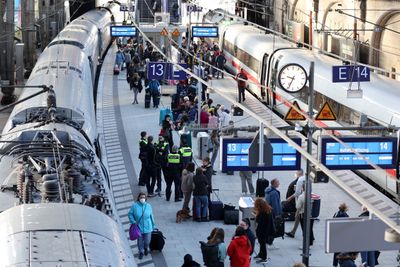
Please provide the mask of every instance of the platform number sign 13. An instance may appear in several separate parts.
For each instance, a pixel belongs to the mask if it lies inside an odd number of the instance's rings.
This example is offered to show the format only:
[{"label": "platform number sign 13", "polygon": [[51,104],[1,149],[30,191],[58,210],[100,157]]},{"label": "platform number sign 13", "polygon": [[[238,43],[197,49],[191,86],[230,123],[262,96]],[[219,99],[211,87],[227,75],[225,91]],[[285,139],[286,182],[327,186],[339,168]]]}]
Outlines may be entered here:
[{"label": "platform number sign 13", "polygon": [[148,79],[153,79],[157,80],[168,79],[170,70],[169,65],[169,63],[165,62],[149,62],[147,66],[147,75]]}]

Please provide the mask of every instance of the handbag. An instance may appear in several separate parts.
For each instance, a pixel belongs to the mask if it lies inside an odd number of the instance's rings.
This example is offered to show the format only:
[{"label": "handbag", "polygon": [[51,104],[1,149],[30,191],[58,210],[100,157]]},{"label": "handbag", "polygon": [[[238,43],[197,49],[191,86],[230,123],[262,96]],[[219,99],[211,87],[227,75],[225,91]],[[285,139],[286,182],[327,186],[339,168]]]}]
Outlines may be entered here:
[{"label": "handbag", "polygon": [[129,231],[130,240],[135,240],[140,237],[141,237],[141,233],[137,224],[131,224]]},{"label": "handbag", "polygon": [[138,226],[138,224],[142,218],[144,214],[146,207],[145,207],[142,213],[142,215],[139,220],[135,224],[131,224],[129,231],[130,240],[135,240],[142,236],[140,230]]}]

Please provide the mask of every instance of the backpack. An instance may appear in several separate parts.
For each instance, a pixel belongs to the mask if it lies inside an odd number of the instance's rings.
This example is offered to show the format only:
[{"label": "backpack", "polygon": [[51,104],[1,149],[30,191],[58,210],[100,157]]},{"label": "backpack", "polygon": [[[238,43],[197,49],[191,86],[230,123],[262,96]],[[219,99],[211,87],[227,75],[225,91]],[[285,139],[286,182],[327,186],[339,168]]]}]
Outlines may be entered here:
[{"label": "backpack", "polygon": [[208,244],[200,240],[201,250],[203,257],[204,265],[208,267],[217,267],[219,263],[218,254],[219,249],[217,244],[210,245],[212,244]]},{"label": "backpack", "polygon": [[154,81],[150,81],[149,86],[150,91],[153,93],[154,92],[158,92],[158,86],[159,88],[157,81],[153,80]]}]

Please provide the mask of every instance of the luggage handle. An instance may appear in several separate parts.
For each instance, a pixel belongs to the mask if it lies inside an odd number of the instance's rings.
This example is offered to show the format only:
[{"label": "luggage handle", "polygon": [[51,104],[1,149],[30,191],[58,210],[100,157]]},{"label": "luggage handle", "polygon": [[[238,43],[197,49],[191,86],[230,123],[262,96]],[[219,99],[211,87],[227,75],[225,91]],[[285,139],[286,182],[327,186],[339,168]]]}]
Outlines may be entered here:
[{"label": "luggage handle", "polygon": [[[214,193],[211,195],[215,195],[216,199],[219,201],[221,201],[219,197],[219,189],[212,189],[212,193]],[[211,199],[211,196],[210,197]]]}]

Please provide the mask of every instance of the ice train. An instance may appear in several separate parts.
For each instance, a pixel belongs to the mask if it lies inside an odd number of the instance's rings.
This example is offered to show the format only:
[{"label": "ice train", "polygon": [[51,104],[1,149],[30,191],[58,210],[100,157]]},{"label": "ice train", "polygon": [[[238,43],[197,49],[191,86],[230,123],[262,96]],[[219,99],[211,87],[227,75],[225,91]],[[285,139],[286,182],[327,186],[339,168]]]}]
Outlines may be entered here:
[{"label": "ice train", "polygon": [[[311,61],[315,62],[314,89],[314,111],[318,111],[327,100],[337,116],[337,122],[321,121],[317,122],[317,126],[375,126],[379,125],[400,127],[400,110],[398,104],[400,100],[400,82],[377,74],[371,71],[370,76],[370,82],[362,83],[363,98],[347,98],[347,92],[350,83],[332,83],[332,67],[343,65],[342,61],[318,52],[299,47],[294,43],[243,22],[226,17],[217,11],[209,11],[204,17],[205,22],[214,22],[219,21],[219,44],[227,59],[226,67],[233,73],[237,73],[240,68],[244,69],[250,79],[249,90],[272,109],[285,116],[289,108],[295,99],[303,110],[308,110],[308,83],[307,79]],[[393,176],[394,171],[363,171],[361,172],[392,196],[397,197],[396,181]],[[357,89],[357,83],[353,83],[352,90]]]},{"label": "ice train", "polygon": [[0,141],[0,181],[1,185],[0,200],[0,266],[32,266],[36,265],[57,266],[136,266],[127,238],[117,214],[112,194],[110,190],[107,171],[101,161],[100,153],[101,147],[97,134],[94,104],[94,81],[98,64],[111,42],[109,27],[119,16],[119,4],[111,2],[105,6],[89,11],[66,26],[41,54],[28,80],[20,99],[30,96],[45,88],[48,92],[34,97],[15,106],[4,128]]}]

